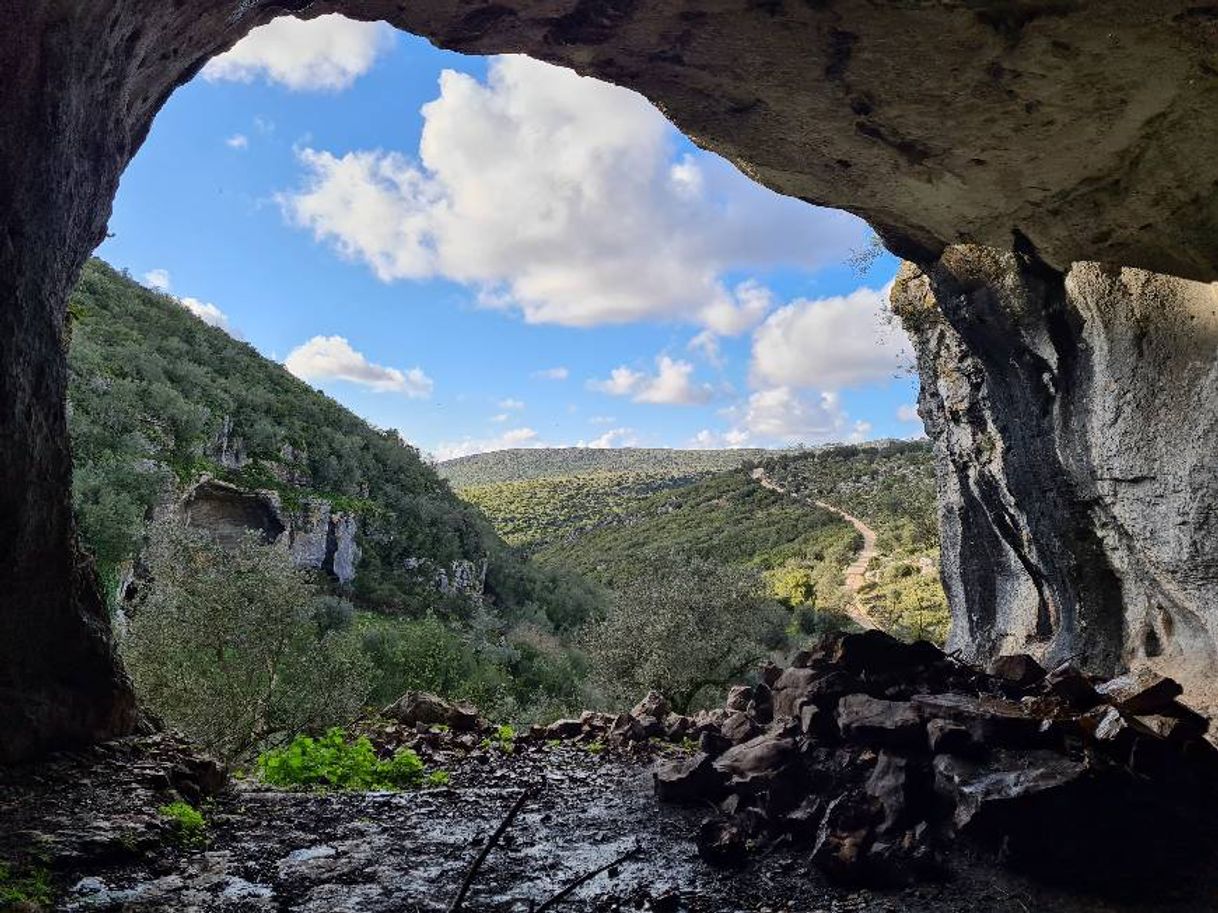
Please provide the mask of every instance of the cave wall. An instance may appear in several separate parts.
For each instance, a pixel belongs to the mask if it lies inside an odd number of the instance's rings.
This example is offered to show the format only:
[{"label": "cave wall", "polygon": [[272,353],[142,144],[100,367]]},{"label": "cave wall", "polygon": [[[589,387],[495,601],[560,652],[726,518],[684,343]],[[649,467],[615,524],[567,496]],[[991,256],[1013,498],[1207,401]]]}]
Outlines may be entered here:
[{"label": "cave wall", "polygon": [[940,496],[944,580],[954,616],[949,647],[981,662],[996,654],[1028,650],[1051,664],[1071,659],[1100,674],[1147,664],[1184,681],[1191,701],[1208,709],[1218,705],[1214,676],[1218,666],[1218,286],[1084,261],[1060,274],[1027,253],[952,246],[933,264],[904,266],[893,289],[892,304],[914,340],[921,382],[919,408],[934,443]]},{"label": "cave wall", "polygon": [[[136,718],[130,688],[115,658],[93,571],[76,550],[69,496],[71,471],[64,411],[66,298],[87,256],[103,238],[119,177],[168,97],[209,59],[275,16],[335,13],[386,21],[452,49],[474,53],[522,52],[633,88],[650,98],[688,135],[778,192],[855,212],[872,223],[890,247],[950,283],[944,250],[961,243],[1031,251],[1035,262],[1066,276],[1076,260],[1102,261],[1206,281],[1218,277],[1218,87],[1218,15],[1190,0],[1084,2],[1062,0],[413,0],[27,0],[7,6],[0,38],[0,519],[0,762],[130,729]],[[1159,548],[1136,518],[1151,515],[1136,505],[1156,491],[1171,504],[1163,513],[1206,524],[1207,472],[1179,472],[1163,483],[1091,482],[1128,547],[1112,547],[1094,512],[1081,508],[1088,462],[1115,460],[1079,427],[1021,455],[1008,446],[996,464],[1023,481],[1002,489],[998,469],[978,469],[986,506],[1043,493],[1052,510],[1022,503],[1035,544],[1010,545],[1016,530],[1001,512],[969,509],[944,529],[969,542],[953,592],[971,584],[1008,588],[980,604],[1021,608],[1050,643],[1077,629],[1097,663],[1112,663],[1128,649],[1110,644],[1132,574],[1158,572]],[[1048,421],[1036,412],[1046,393],[1035,372],[1043,344],[1056,303],[1020,325],[1029,346],[1008,366],[976,348],[1009,342],[961,320],[941,351],[955,347],[960,373],[983,385],[996,441],[1031,446],[1031,437],[1011,435],[1009,422]],[[1079,293],[1072,311],[1110,327],[1107,344],[1116,365],[1136,310]],[[1209,586],[1203,569],[1198,579],[1167,573],[1172,606],[1183,605]],[[1036,463],[1056,453],[1069,466],[1068,485]],[[981,568],[985,561],[1020,563],[1029,577]],[[1129,423],[1151,405],[1150,392],[1126,402]],[[1020,269],[1010,281],[1055,285],[1047,276]],[[1187,547],[1204,545],[1195,529],[1172,532]],[[1072,367],[1057,382],[1081,380]]]}]

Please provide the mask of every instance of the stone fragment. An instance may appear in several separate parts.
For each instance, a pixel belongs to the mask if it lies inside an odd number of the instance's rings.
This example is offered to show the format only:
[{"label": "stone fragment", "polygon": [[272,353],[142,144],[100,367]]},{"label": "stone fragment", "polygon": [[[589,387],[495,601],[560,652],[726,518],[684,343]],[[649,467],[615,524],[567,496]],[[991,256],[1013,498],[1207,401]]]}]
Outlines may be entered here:
[{"label": "stone fragment", "polygon": [[1048,693],[1059,698],[1071,707],[1082,710],[1089,709],[1099,702],[1099,697],[1090,679],[1075,667],[1068,663],[1063,663],[1048,674],[1044,680],[1044,684]]},{"label": "stone fragment", "polygon": [[814,704],[810,702],[803,705],[799,711],[799,721],[800,729],[806,734],[812,733],[816,724],[817,718],[821,712],[819,708]]},{"label": "stone fragment", "polygon": [[549,739],[572,739],[583,733],[583,724],[577,719],[561,719],[549,724],[546,728],[546,737]]},{"label": "stone fragment", "polygon": [[747,713],[759,723],[764,725],[770,722],[774,716],[774,707],[771,689],[765,683],[758,683],[753,690],[753,696],[747,707]]},{"label": "stone fragment", "polygon": [[717,800],[722,794],[727,775],[717,769],[711,757],[704,753],[698,753],[687,758],[661,763],[653,774],[653,783],[656,794],[660,800],[681,803],[688,803]]},{"label": "stone fragment", "polygon": [[730,688],[725,701],[724,708],[729,711],[734,711],[745,712],[752,697],[752,688],[745,685],[737,685]]},{"label": "stone fragment", "polygon": [[427,692],[407,691],[398,700],[382,711],[384,716],[407,725],[420,726],[445,725],[456,731],[473,731],[480,727],[477,709],[465,703],[449,701]]},{"label": "stone fragment", "polygon": [[1039,739],[1041,718],[1028,714],[1020,704],[1000,698],[954,693],[916,695],[910,700],[925,719],[937,718],[961,724],[969,728],[975,740],[994,745],[1032,745]]},{"label": "stone fragment", "polygon": [[935,718],[929,721],[926,727],[929,747],[932,753],[943,753],[963,755],[974,755],[981,746],[968,727],[953,721]]},{"label": "stone fragment", "polygon": [[881,700],[864,694],[852,694],[842,698],[838,704],[836,717],[838,726],[843,738],[856,743],[881,747],[917,747],[923,744],[925,739],[921,715],[912,703]]},{"label": "stone fragment", "polygon": [[741,744],[735,745],[714,761],[715,769],[729,776],[739,778],[771,773],[781,767],[794,757],[796,747],[793,739],[777,738],[764,734]]},{"label": "stone fragment", "polygon": [[640,700],[630,712],[632,716],[637,717],[649,716],[663,721],[670,711],[670,706],[665,697],[656,691],[652,690],[648,692],[646,696]]},{"label": "stone fragment", "polygon": [[760,669],[760,681],[770,688],[773,688],[783,671],[779,666],[771,661],[767,661]]},{"label": "stone fragment", "polygon": [[720,731],[724,737],[735,743],[745,742],[755,737],[758,733],[759,729],[751,717],[744,712],[736,711],[731,714],[723,724]]},{"label": "stone fragment", "polygon": [[700,733],[698,742],[700,751],[713,757],[717,757],[730,748],[734,744],[717,730],[705,730]]},{"label": "stone fragment", "polygon": [[720,817],[710,817],[703,821],[696,832],[695,839],[698,855],[712,865],[727,868],[741,868],[747,861],[748,853],[746,836],[742,829],[731,819]]},{"label": "stone fragment", "polygon": [[1154,714],[1168,708],[1184,691],[1176,680],[1162,676],[1145,667],[1112,679],[1099,685],[1095,689],[1103,699],[1126,713],[1135,714]]},{"label": "stone fragment", "polygon": [[1030,686],[1044,679],[1046,675],[1044,668],[1032,657],[1025,653],[1003,655],[997,657],[989,664],[988,673],[1020,687]]},{"label": "stone fragment", "polygon": [[811,854],[812,862],[833,881],[847,883],[860,881],[863,874],[863,855],[871,835],[871,830],[878,816],[875,803],[859,789],[852,789],[833,799],[826,807]]},{"label": "stone fragment", "polygon": [[1022,817],[1039,815],[1039,806],[1029,800],[1054,792],[1061,793],[1080,781],[1088,770],[1087,764],[1048,750],[1016,751],[1002,750],[995,752],[983,765],[948,755],[937,755],[934,761],[935,789],[954,803],[953,823],[962,830],[974,824],[1000,831]]}]

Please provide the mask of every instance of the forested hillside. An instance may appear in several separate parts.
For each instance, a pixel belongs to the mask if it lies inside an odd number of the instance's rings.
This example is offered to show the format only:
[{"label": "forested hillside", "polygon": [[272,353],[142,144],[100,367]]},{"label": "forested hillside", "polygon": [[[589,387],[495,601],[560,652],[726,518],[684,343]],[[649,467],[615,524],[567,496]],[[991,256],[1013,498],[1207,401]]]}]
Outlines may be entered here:
[{"label": "forested hillside", "polygon": [[[70,304],[70,421],[75,463],[74,499],[85,547],[93,554],[109,594],[143,547],[151,515],[181,502],[202,478],[215,478],[228,498],[256,492],[290,523],[323,510],[350,519],[360,553],[351,587],[337,593],[365,613],[359,623],[383,673],[378,699],[402,687],[431,686],[453,693],[469,692],[488,704],[505,696],[524,703],[540,687],[543,699],[575,699],[579,688],[567,672],[551,676],[547,664],[566,667],[573,661],[562,641],[604,605],[599,590],[577,577],[526,562],[498,536],[477,508],[464,503],[396,431],[377,429],[223,331],[199,321],[171,297],[144,288],[97,260],[88,263]],[[476,579],[465,589],[437,584],[464,574]],[[444,652],[450,660],[442,664],[423,662],[427,650]],[[314,581],[322,591],[334,590],[333,580],[318,572]]]},{"label": "forested hillside", "polygon": [[654,448],[522,448],[476,454],[439,463],[436,470],[456,488],[463,489],[470,486],[553,478],[567,478],[595,473],[642,473],[653,476],[668,477],[689,476],[732,469],[770,453],[762,449],[690,450]]}]

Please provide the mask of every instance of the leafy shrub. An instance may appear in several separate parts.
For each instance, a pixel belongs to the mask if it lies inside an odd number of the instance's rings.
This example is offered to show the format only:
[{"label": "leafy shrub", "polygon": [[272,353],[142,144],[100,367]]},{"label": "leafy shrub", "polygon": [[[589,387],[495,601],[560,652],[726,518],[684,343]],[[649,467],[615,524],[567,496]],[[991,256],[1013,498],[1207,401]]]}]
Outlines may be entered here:
[{"label": "leafy shrub", "polygon": [[154,528],[146,558],[152,582],[144,588],[122,647],[142,700],[166,720],[230,760],[245,755],[268,738],[346,722],[358,712],[368,693],[369,665],[353,635],[339,632],[320,633],[314,613],[313,592],[304,573],[293,566],[285,549],[260,544],[252,535],[235,548],[221,546],[203,534],[165,523]]},{"label": "leafy shrub", "polygon": [[445,771],[427,772],[418,755],[410,749],[401,749],[387,760],[379,759],[370,741],[362,736],[349,743],[341,729],[333,727],[318,739],[300,735],[285,747],[264,752],[257,760],[257,771],[265,782],[275,786],[364,790],[386,790],[443,785],[449,781]]},{"label": "leafy shrub", "polygon": [[788,614],[779,603],[765,596],[761,576],[746,569],[678,556],[654,560],[650,573],[622,590],[606,620],[590,631],[589,648],[595,677],[608,696],[621,705],[654,688],[664,694],[678,712],[686,712],[705,689],[718,688],[741,679],[758,661],[783,643]]},{"label": "leafy shrub", "polygon": [[158,812],[173,823],[179,841],[185,845],[198,845],[205,841],[206,823],[202,813],[184,801],[177,801],[160,807]]},{"label": "leafy shrub", "polygon": [[48,907],[52,904],[54,892],[49,872],[42,868],[16,868],[6,863],[0,862],[0,910],[29,908],[32,904],[34,908]]}]

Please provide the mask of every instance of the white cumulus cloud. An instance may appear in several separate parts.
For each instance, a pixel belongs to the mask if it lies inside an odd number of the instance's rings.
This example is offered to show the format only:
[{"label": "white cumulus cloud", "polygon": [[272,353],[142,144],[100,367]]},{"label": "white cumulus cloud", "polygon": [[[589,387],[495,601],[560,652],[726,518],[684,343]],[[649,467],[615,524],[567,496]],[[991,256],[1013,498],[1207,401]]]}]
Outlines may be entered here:
[{"label": "white cumulus cloud", "polygon": [[897,417],[899,421],[904,422],[912,423],[921,421],[915,404],[902,404],[897,411]]},{"label": "white cumulus cloud", "polygon": [[621,366],[613,370],[607,379],[589,381],[588,387],[595,391],[617,396],[630,396],[636,402],[653,404],[684,405],[703,404],[713,398],[714,392],[712,386],[693,380],[694,367],[690,362],[673,359],[665,354],[656,359],[656,371],[653,375],[635,371],[626,366]]},{"label": "white cumulus cloud", "polygon": [[753,338],[751,373],[754,384],[761,386],[837,389],[889,379],[910,362],[911,352],[907,338],[902,330],[886,318],[887,289],[860,288],[848,295],[814,300],[800,299],[772,313],[756,331]]},{"label": "white cumulus cloud", "polygon": [[157,268],[146,272],[143,277],[144,285],[150,288],[163,292],[168,292],[171,287],[171,276],[167,269]]},{"label": "white cumulus cloud", "polygon": [[248,148],[249,142],[247,135],[238,133],[231,136],[225,140],[225,144],[230,148],[237,150],[243,150]]},{"label": "white cumulus cloud", "polygon": [[393,45],[393,30],[385,24],[358,22],[332,13],[308,21],[284,16],[254,30],[229,51],[211,60],[203,69],[203,77],[210,81],[251,82],[260,77],[295,90],[320,90],[337,91],[347,88],[358,78],[370,70],[378,57]]},{"label": "white cumulus cloud", "polygon": [[781,266],[812,267],[840,260],[867,234],[858,219],[779,196],[749,181],[721,160],[705,153],[675,157],[675,130],[638,94],[522,57],[493,59],[486,82],[449,70],[441,75],[439,97],[423,107],[424,126],[417,159],[394,151],[301,151],[303,186],[279,197],[287,219],[350,259],[364,263],[383,281],[445,277],[471,286],[484,306],[516,308],[530,322],[583,326],[648,319],[677,319],[701,324],[725,334],[742,332],[760,320],[772,303],[769,291],[753,282],[730,286],[723,277],[730,272]]},{"label": "white cumulus cloud", "polygon": [[212,303],[204,302],[192,297],[183,297],[178,300],[182,307],[207,324],[219,328],[232,335],[236,335],[232,329],[227,315],[218,307]]},{"label": "white cumulus cloud", "polygon": [[418,366],[405,371],[372,363],[361,353],[354,349],[345,337],[335,336],[315,336],[292,351],[284,361],[285,367],[294,375],[308,381],[331,379],[343,380],[363,386],[378,392],[398,392],[412,398],[425,398],[433,391],[433,382]]},{"label": "white cumulus cloud", "polygon": [[568,379],[569,375],[569,369],[564,366],[559,366],[551,368],[545,369],[534,372],[534,377],[545,380],[560,381]]},{"label": "white cumulus cloud", "polygon": [[608,430],[598,437],[589,441],[580,441],[577,445],[578,447],[595,448],[632,447],[638,446],[639,440],[633,428],[622,427]]},{"label": "white cumulus cloud", "polygon": [[527,427],[522,427],[508,430],[495,437],[489,438],[466,438],[460,441],[441,442],[433,451],[435,460],[442,461],[472,454],[508,449],[544,446],[535,430]]},{"label": "white cumulus cloud", "polygon": [[872,428],[869,423],[851,420],[842,407],[839,395],[834,392],[810,393],[783,386],[757,390],[743,403],[729,411],[735,425],[725,436],[731,447],[750,443],[757,446],[774,444],[821,443],[864,440]]},{"label": "white cumulus cloud", "polygon": [[497,404],[499,408],[509,410],[523,410],[526,405],[523,401],[509,397],[501,400]]}]

